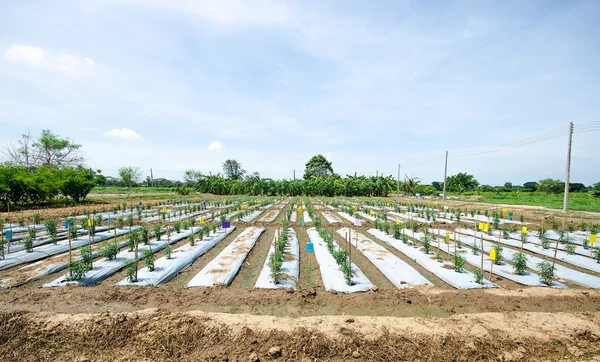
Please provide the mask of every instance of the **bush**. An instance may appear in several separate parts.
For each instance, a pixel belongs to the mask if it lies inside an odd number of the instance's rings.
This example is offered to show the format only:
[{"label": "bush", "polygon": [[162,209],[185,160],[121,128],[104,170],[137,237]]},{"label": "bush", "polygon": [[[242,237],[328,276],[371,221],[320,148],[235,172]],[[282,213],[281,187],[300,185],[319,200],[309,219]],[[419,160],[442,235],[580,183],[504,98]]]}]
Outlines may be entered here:
[{"label": "bush", "polygon": [[599,262],[600,264],[600,246],[598,246],[594,248],[595,258],[598,264]]},{"label": "bush", "polygon": [[101,255],[108,260],[113,260],[119,252],[120,250],[119,244],[115,241],[113,241],[103,246],[103,247],[100,252]]},{"label": "bush", "polygon": [[70,237],[72,240],[77,238],[77,234],[78,235],[76,227],[73,225],[71,225],[68,230]]},{"label": "bush", "polygon": [[44,224],[48,233],[49,237],[53,244],[56,244],[58,239],[57,236],[57,225],[55,220],[53,219],[48,219]]},{"label": "bush", "polygon": [[555,269],[550,262],[546,261],[543,261],[538,264],[538,267],[540,271],[540,281],[546,285],[550,285],[554,277],[554,273]]},{"label": "bush", "polygon": [[409,239],[408,235],[404,234],[402,234],[401,237],[403,243],[406,244],[408,243]]},{"label": "bush", "polygon": [[431,242],[429,237],[426,236],[422,238],[423,245],[425,254],[429,254],[430,250],[430,248]]},{"label": "bush", "polygon": [[516,274],[520,275],[524,275],[527,267],[527,258],[525,254],[526,253],[521,252],[514,254],[512,261],[514,270]]},{"label": "bush", "polygon": [[164,248],[164,254],[165,252],[166,259],[171,259],[172,251],[171,247],[172,246],[168,245]]},{"label": "bush", "polygon": [[136,276],[137,272],[137,262],[132,260],[128,260],[125,266],[125,270],[127,277],[128,280],[133,283],[137,282]]},{"label": "bush", "polygon": [[157,242],[158,240],[159,242],[162,233],[161,226],[160,224],[155,224],[153,227],[153,234]]},{"label": "bush", "polygon": [[462,272],[466,263],[466,259],[461,255],[458,253],[457,252],[452,260],[454,264],[454,268],[456,272]]},{"label": "bush", "polygon": [[479,248],[476,243],[476,240],[471,246],[472,253],[475,255],[478,255],[479,253]]},{"label": "bush", "polygon": [[502,265],[504,259],[502,254],[503,248],[501,245],[495,245],[494,248],[496,251],[496,259],[494,263],[497,265]]},{"label": "bush", "polygon": [[118,229],[123,229],[124,225],[124,221],[122,217],[118,217],[120,218],[117,218],[116,223]]},{"label": "bush", "polygon": [[41,218],[39,213],[35,213],[34,215],[33,213],[34,225],[38,225],[40,224],[40,220]]},{"label": "bush", "polygon": [[482,283],[483,279],[483,272],[479,267],[475,267],[473,271],[473,273],[475,277],[475,281],[480,284]]},{"label": "bush", "polygon": [[70,276],[66,279],[69,280],[73,281],[75,280],[79,280],[84,277],[86,273],[90,270],[89,265],[80,260],[78,261],[73,261],[68,263],[69,275]]},{"label": "bush", "polygon": [[152,250],[148,249],[144,249],[143,252],[143,258],[145,266],[151,271],[151,272],[155,270],[154,263],[156,259],[156,257]]},{"label": "bush", "polygon": [[181,227],[181,223],[178,221],[177,221],[173,223],[173,227],[177,233],[180,233]]},{"label": "bush", "polygon": [[574,243],[569,241],[566,246],[566,250],[569,255],[574,255],[576,250],[576,247]]},{"label": "bush", "polygon": [[33,251],[33,238],[29,235],[23,239],[24,249],[29,253]]}]

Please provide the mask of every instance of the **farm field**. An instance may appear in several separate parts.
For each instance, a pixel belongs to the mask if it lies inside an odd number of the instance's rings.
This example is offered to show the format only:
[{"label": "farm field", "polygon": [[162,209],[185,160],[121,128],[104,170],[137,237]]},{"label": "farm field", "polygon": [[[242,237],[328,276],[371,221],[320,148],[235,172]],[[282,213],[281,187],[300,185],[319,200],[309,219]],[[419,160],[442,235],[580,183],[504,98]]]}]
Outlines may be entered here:
[{"label": "farm field", "polygon": [[[454,202],[442,203],[411,199],[241,196],[231,197],[203,195],[180,199],[133,199],[86,206],[22,211],[5,216],[11,221],[2,225],[3,255],[0,259],[0,318],[2,327],[0,353],[3,359],[35,360],[76,359],[148,358],[198,360],[318,360],[340,359],[397,360],[409,355],[411,360],[427,360],[433,353],[443,360],[539,360],[580,360],[600,354],[600,265],[593,235],[598,235],[600,216],[588,213],[558,213],[525,208],[475,208]],[[92,340],[104,346],[102,351],[88,349]],[[554,262],[554,274],[546,269]],[[64,229],[65,220],[73,224]],[[5,243],[8,230],[11,240]]]}]

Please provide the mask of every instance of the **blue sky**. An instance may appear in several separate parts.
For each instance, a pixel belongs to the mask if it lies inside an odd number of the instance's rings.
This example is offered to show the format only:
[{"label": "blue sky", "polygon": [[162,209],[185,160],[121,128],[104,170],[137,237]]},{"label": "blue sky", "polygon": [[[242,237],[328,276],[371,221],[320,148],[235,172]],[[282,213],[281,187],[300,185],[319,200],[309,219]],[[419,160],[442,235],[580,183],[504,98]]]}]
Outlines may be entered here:
[{"label": "blue sky", "polygon": [[29,127],[34,134],[47,127],[82,144],[90,166],[114,176],[120,166],[138,165],[147,174],[152,166],[155,177],[181,178],[184,169],[219,172],[222,160],[236,158],[248,171],[275,178],[291,178],[294,168],[301,177],[305,162],[317,152],[327,155],[337,173],[393,174],[395,178],[399,162],[404,173],[421,177],[426,182],[443,179],[444,151],[450,150],[449,173],[470,172],[482,183],[501,184],[508,180],[516,184],[549,177],[564,179],[567,138],[563,136],[532,145],[477,155],[465,155],[568,126],[569,121],[576,123],[571,180],[588,184],[600,181],[599,131],[586,130],[583,124],[600,121],[600,1],[267,1],[87,0],[27,1],[0,2],[0,144],[6,144]]}]

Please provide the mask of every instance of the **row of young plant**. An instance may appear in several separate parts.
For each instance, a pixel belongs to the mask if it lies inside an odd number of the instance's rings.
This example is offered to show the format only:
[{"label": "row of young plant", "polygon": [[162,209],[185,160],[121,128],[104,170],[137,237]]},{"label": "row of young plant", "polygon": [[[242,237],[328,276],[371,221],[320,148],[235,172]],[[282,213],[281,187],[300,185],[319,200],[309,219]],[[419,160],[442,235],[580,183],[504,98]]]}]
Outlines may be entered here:
[{"label": "row of young plant", "polygon": [[348,251],[343,249],[339,245],[336,251],[333,242],[334,242],[334,238],[332,234],[328,232],[326,228],[322,226],[320,217],[314,215],[312,207],[309,203],[305,203],[306,210],[313,221],[314,226],[317,231],[326,244],[328,250],[334,258],[344,276],[347,285],[351,285],[352,281],[352,268]]},{"label": "row of young plant", "polygon": [[278,284],[281,276],[281,270],[283,263],[283,259],[285,251],[286,246],[288,241],[288,223],[287,219],[283,219],[282,225],[281,232],[278,237],[276,236],[274,243],[274,249],[273,253],[269,257],[268,265],[271,271],[271,277],[276,285]]}]

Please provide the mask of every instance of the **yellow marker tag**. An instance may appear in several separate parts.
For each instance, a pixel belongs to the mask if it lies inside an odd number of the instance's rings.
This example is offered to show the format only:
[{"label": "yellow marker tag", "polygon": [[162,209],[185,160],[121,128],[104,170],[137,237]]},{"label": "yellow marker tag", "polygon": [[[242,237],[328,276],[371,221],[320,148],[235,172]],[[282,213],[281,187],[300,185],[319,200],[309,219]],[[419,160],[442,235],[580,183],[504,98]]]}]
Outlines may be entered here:
[{"label": "yellow marker tag", "polygon": [[493,247],[491,250],[490,248],[490,254],[489,252],[490,258],[493,261],[497,260],[496,259],[496,251]]},{"label": "yellow marker tag", "polygon": [[450,242],[450,235],[448,234],[445,235],[445,240],[446,244],[449,244]]},{"label": "yellow marker tag", "polygon": [[597,239],[597,235],[595,234],[591,234],[589,240],[590,243],[596,243]]},{"label": "yellow marker tag", "polygon": [[166,206],[163,206],[163,212],[166,212]]},{"label": "yellow marker tag", "polygon": [[527,228],[528,227],[524,226],[522,228],[522,233],[525,234],[527,233]]},{"label": "yellow marker tag", "polygon": [[374,214],[372,209],[371,211],[370,209],[370,215],[373,215]]},{"label": "yellow marker tag", "polygon": [[437,205],[439,203],[436,201],[432,203],[435,205]]},{"label": "yellow marker tag", "polygon": [[353,211],[357,211],[357,207],[355,206],[353,206]]},{"label": "yellow marker tag", "polygon": [[478,229],[481,230],[483,229],[483,224],[484,223],[480,222],[478,224]]},{"label": "yellow marker tag", "polygon": [[508,211],[507,208],[503,208],[502,211],[502,212],[506,213]]},{"label": "yellow marker tag", "polygon": [[394,222],[398,225],[400,225],[400,220],[397,220]]},{"label": "yellow marker tag", "polygon": [[200,225],[204,225],[204,223],[205,223],[203,218],[201,218],[200,221]]},{"label": "yellow marker tag", "polygon": [[489,223],[485,223],[483,226],[483,230],[486,231],[490,230],[489,229]]},{"label": "yellow marker tag", "polygon": [[297,209],[298,212],[302,212],[302,207],[299,206]]},{"label": "yellow marker tag", "polygon": [[88,227],[91,227],[92,225],[92,220],[90,219],[87,220],[88,224]]}]

